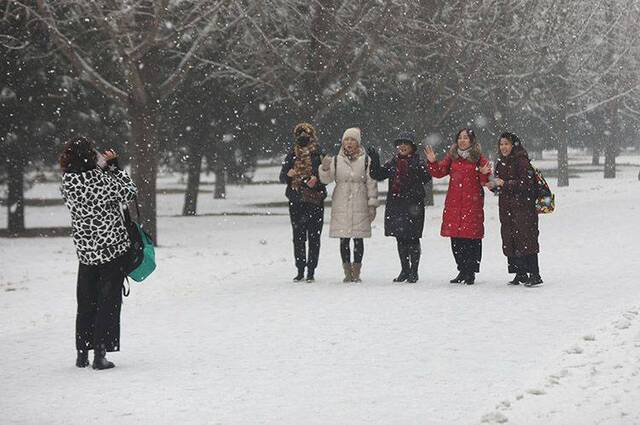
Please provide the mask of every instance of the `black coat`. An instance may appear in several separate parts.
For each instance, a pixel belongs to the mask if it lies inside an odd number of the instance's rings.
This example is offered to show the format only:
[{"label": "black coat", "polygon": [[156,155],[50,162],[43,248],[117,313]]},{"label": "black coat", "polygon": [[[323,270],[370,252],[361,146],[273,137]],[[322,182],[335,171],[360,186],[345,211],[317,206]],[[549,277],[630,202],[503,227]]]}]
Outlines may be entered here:
[{"label": "black coat", "polygon": [[413,239],[422,237],[424,223],[425,195],[424,184],[432,180],[424,161],[415,153],[409,159],[409,178],[406,187],[401,188],[401,192],[395,196],[391,193],[396,173],[397,156],[381,166],[378,155],[371,156],[370,175],[373,179],[381,181],[389,178],[388,191],[385,206],[385,236],[390,236],[402,239]]},{"label": "black coat", "polygon": [[[293,189],[291,185],[291,178],[287,176],[288,171],[293,168],[296,160],[294,149],[292,148],[286,156],[282,163],[282,166],[279,179],[281,183],[287,184],[285,195],[291,203],[303,203],[301,192]],[[311,156],[312,168],[312,175],[318,177],[318,182],[311,190],[323,193],[322,194],[322,199],[327,197],[326,185],[322,184],[319,179],[319,168],[321,164],[322,152],[319,147]]]},{"label": "black coat", "polygon": [[499,189],[499,213],[504,255],[508,257],[521,257],[539,253],[538,234],[539,236],[538,217],[535,206],[536,192],[535,175],[525,150],[514,147],[513,152],[507,158],[500,156],[496,164],[495,176],[505,181],[504,186]]}]

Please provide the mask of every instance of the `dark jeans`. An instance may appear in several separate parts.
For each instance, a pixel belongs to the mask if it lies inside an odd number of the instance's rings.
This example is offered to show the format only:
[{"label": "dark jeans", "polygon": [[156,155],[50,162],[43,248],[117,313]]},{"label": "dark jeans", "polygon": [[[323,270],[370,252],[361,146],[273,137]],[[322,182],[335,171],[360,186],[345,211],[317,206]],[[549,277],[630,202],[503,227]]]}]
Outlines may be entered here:
[{"label": "dark jeans", "polygon": [[452,251],[459,271],[465,273],[477,273],[479,270],[482,254],[482,239],[451,238]]},{"label": "dark jeans", "polygon": [[[343,263],[351,263],[350,242],[351,238],[340,238],[340,248],[341,258]],[[363,258],[364,250],[364,243],[362,238],[354,238],[354,263],[361,263]]]},{"label": "dark jeans", "polygon": [[[289,210],[293,233],[294,256],[296,268],[300,270],[306,267],[312,271],[317,267],[320,248],[320,238],[323,226],[324,214],[324,207],[307,203],[289,202]],[[309,240],[308,257],[306,251],[306,241]]]},{"label": "dark jeans", "polygon": [[125,276],[124,268],[125,256],[121,256],[107,263],[100,265],[88,265],[80,264],[78,269],[77,290],[76,343],[76,350],[90,350],[100,346],[109,352],[120,350],[120,316],[122,300],[122,286]]},{"label": "dark jeans", "polygon": [[530,273],[539,274],[538,254],[533,254],[528,256],[518,257],[508,257],[508,273]]}]

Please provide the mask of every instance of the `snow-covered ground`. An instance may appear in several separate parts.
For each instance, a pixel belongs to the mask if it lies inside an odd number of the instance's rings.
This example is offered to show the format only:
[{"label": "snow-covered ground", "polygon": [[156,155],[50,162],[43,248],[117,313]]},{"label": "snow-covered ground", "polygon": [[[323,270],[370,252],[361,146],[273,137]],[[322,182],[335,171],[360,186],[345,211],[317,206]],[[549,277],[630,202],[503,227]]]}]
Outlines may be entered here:
[{"label": "snow-covered ground", "polygon": [[[211,193],[200,194],[198,217],[178,217],[183,202],[180,194],[159,195],[159,270],[146,282],[134,286],[123,307],[122,352],[109,355],[118,367],[101,372],[74,367],[75,276],[77,264],[70,238],[0,239],[0,424],[487,424],[640,424],[640,251],[638,157],[622,157],[617,180],[603,180],[601,172],[583,172],[566,188],[555,188],[555,179],[549,179],[556,194],[557,211],[540,218],[543,288],[508,287],[505,261],[500,248],[497,197],[487,195],[482,269],[474,286],[451,285],[447,281],[456,273],[448,239],[438,236],[444,196],[436,195],[436,206],[427,208],[419,284],[391,284],[399,268],[394,240],[383,236],[381,212],[375,222],[374,237],[366,242],[362,284],[342,284],[338,245],[324,230],[317,282],[294,285],[290,228],[286,208],[254,205],[282,201],[283,185],[231,186],[226,200],[213,200]],[[27,227],[69,225],[65,206],[27,208]],[[56,184],[40,184],[27,193],[27,197],[57,197]],[[178,176],[163,176],[160,187],[178,187]],[[258,216],[214,215],[221,212],[260,212]],[[276,178],[277,168],[262,169],[265,181]],[[538,162],[544,168],[552,168],[553,160]],[[7,219],[2,209],[0,223]]]}]

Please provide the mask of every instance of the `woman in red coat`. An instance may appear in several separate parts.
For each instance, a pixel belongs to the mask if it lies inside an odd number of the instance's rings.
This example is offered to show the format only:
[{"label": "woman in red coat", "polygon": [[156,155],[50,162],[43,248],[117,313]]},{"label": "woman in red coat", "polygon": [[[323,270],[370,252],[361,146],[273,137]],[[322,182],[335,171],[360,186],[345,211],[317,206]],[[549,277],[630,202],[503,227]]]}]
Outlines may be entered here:
[{"label": "woman in red coat", "polygon": [[491,168],[489,162],[481,153],[480,145],[476,142],[474,131],[464,127],[457,132],[455,142],[443,160],[437,161],[435,153],[429,145],[425,149],[425,154],[428,160],[430,173],[435,179],[450,175],[449,185],[445,201],[441,231],[441,236],[451,238],[452,249],[459,274],[449,282],[471,284],[475,283],[475,273],[479,272],[479,268],[482,252],[482,239],[484,235],[484,213],[483,209],[484,199],[484,187],[487,183]]},{"label": "woman in red coat", "polygon": [[495,179],[486,186],[496,191],[499,195],[499,212],[504,255],[508,258],[508,273],[516,273],[515,278],[508,284],[515,285],[523,283],[527,286],[540,286],[543,282],[539,272],[538,258],[539,248],[538,238],[539,234],[538,217],[535,205],[536,195],[536,184],[534,171],[530,164],[527,152],[519,139],[515,134],[506,132],[501,135],[499,141],[499,154],[495,169]]}]

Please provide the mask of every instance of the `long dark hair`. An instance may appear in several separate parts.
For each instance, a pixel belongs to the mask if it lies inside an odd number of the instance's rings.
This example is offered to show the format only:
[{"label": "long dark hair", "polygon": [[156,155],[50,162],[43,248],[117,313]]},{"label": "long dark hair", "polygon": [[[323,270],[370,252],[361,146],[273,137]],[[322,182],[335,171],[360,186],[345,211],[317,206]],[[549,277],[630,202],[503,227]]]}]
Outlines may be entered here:
[{"label": "long dark hair", "polygon": [[472,147],[475,143],[476,138],[474,130],[466,127],[461,129],[457,132],[455,137],[453,143],[457,145],[458,139],[460,135],[463,131],[466,131],[469,137]]},{"label": "long dark hair", "polygon": [[63,151],[59,157],[59,163],[64,173],[71,172],[84,172],[96,168],[97,164],[97,156],[95,150],[95,146],[94,142],[83,136],[76,136],[65,143]]},{"label": "long dark hair", "polygon": [[498,140],[498,157],[501,157],[502,155],[500,151],[500,140],[504,138],[508,140],[512,143],[512,147],[511,156],[523,155],[528,158],[528,154],[519,138],[515,133],[507,132],[503,132],[500,136]]}]

